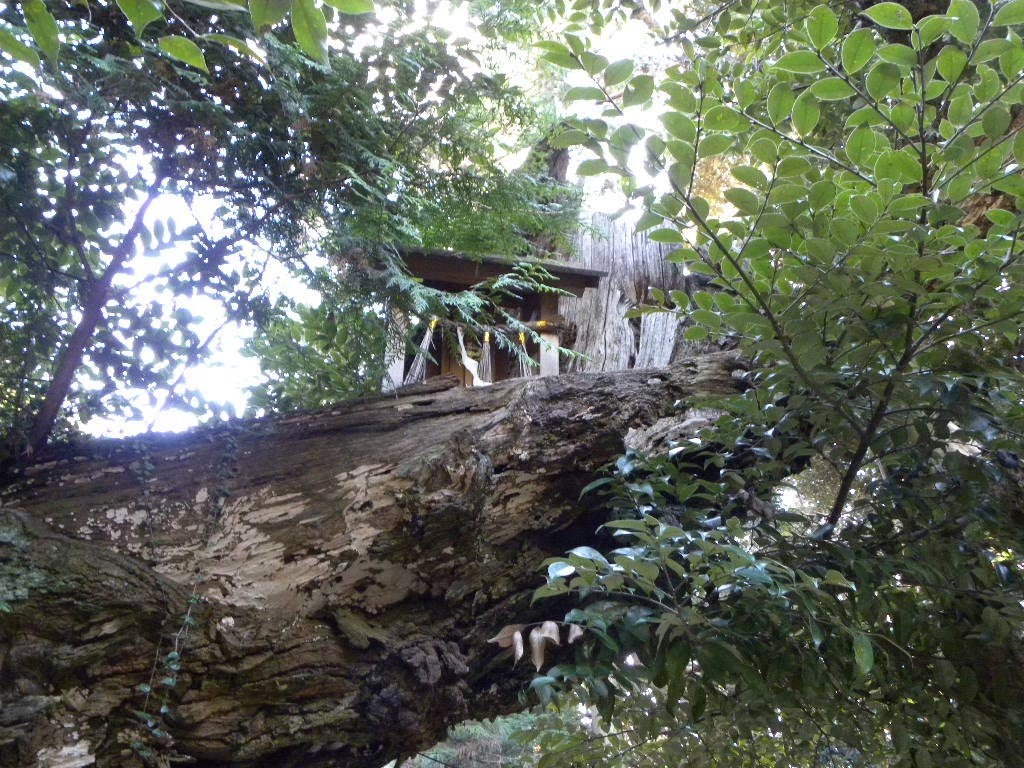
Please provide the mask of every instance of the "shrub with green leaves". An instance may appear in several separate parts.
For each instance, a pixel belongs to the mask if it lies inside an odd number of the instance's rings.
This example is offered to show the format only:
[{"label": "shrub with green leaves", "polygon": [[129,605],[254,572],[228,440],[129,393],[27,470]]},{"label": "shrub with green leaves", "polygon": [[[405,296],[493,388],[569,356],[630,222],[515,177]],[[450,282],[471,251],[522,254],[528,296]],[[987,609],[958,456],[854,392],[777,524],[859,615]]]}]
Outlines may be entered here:
[{"label": "shrub with green leaves", "polygon": [[[953,0],[946,12],[917,17],[899,3],[881,2],[858,14],[824,5],[788,14],[743,1],[708,16],[712,30],[677,16],[663,28],[683,59],[656,76],[594,54],[583,35],[546,45],[552,62],[590,74],[594,85],[569,95],[603,102],[603,118],[579,120],[560,140],[590,150],[583,172],[615,172],[646,206],[640,224],[654,239],[679,246],[669,258],[711,278],[708,291],[671,295],[671,309],[691,317],[690,338],[733,336],[756,366],[749,393],[713,404],[724,414],[715,425],[668,455],[627,462],[614,479],[613,551],[578,550],[551,567],[543,594],[575,593],[584,603],[569,620],[590,626],[591,646],[575,665],[558,667],[534,685],[543,694],[561,680],[598,705],[618,739],[607,764],[685,760],[687,765],[820,765],[833,758],[864,765],[1016,765],[1024,751],[1022,643],[1020,432],[1024,189],[1022,0],[982,8],[967,0]],[[796,516],[776,496],[781,480],[812,460],[832,468],[837,479],[827,506]],[[732,159],[735,184],[718,204],[695,194],[699,161],[719,154]],[[638,159],[653,180],[637,180]],[[642,117],[657,110],[660,128]],[[582,735],[566,749],[585,749]],[[764,31],[754,46],[749,29]]]}]

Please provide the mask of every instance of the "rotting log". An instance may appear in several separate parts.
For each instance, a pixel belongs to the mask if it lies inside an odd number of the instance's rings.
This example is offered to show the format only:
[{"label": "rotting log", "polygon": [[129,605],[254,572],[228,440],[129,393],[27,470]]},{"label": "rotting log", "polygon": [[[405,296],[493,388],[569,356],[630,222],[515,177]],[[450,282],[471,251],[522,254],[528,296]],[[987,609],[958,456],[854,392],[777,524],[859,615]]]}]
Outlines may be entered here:
[{"label": "rotting log", "polygon": [[[529,605],[543,559],[594,538],[600,515],[577,502],[579,489],[622,450],[626,434],[684,414],[690,403],[737,390],[739,361],[728,353],[681,361],[670,368],[513,381],[473,390],[431,388],[309,413],[238,423],[182,435],[100,442],[56,452],[21,470],[0,493],[0,766],[124,766],[141,764],[219,766],[376,766],[437,741],[454,720],[512,710],[528,673],[485,641],[503,625],[555,612],[556,605]],[[180,659],[168,659],[177,633]]]}]

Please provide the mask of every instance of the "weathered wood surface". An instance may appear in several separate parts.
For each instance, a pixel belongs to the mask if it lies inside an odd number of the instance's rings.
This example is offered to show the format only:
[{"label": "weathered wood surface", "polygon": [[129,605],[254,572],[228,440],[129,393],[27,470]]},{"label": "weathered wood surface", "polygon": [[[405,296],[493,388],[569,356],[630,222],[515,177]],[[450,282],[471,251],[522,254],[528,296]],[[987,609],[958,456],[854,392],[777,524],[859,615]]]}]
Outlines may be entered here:
[{"label": "weathered wood surface", "polygon": [[692,290],[692,276],[686,275],[681,265],[670,261],[665,257],[676,247],[650,240],[645,232],[636,233],[630,223],[594,214],[588,228],[581,228],[575,246],[579,266],[606,272],[597,287],[586,288],[580,296],[564,296],[559,298],[559,313],[576,332],[571,348],[582,356],[564,359],[563,369],[571,371],[606,371],[663,366],[678,358],[704,351],[704,346],[691,344],[682,337],[688,321],[684,313],[658,313],[646,314],[638,319],[627,318],[627,313],[642,306],[658,304],[651,295],[652,287],[663,292]]},{"label": "weathered wood surface", "polygon": [[[485,641],[503,625],[558,611],[554,605],[529,606],[542,560],[593,538],[600,516],[577,503],[578,490],[621,451],[627,433],[681,413],[678,404],[737,389],[735,357],[719,354],[679,362],[670,368],[513,381],[477,390],[431,390],[188,434],[135,441],[105,442],[65,451],[29,467],[0,493],[0,608],[0,718],[0,766],[125,766],[143,763],[131,742],[144,740],[155,764],[215,766],[375,766],[441,738],[451,721],[512,709],[526,673]],[[132,711],[157,712],[159,698],[139,692],[181,628],[193,589],[197,598],[167,711],[148,728]]]}]

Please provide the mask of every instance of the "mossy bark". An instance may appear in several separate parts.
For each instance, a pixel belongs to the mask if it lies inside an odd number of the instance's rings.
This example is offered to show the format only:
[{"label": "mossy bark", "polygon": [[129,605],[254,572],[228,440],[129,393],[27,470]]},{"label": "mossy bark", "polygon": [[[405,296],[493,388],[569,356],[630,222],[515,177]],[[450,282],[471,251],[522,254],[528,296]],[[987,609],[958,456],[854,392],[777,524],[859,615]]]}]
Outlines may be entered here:
[{"label": "mossy bark", "polygon": [[685,403],[737,389],[736,358],[719,354],[681,362],[667,369],[567,376],[506,383],[478,390],[442,390],[426,386],[412,393],[175,436],[104,442],[60,451],[21,471],[0,495],[0,766],[116,766],[183,763],[206,766],[376,766],[437,741],[454,720],[512,710],[529,673],[485,640],[505,624],[558,617],[559,605],[529,603],[543,559],[595,538],[601,513],[577,502],[579,490],[622,450],[627,434],[671,416],[685,417]]}]

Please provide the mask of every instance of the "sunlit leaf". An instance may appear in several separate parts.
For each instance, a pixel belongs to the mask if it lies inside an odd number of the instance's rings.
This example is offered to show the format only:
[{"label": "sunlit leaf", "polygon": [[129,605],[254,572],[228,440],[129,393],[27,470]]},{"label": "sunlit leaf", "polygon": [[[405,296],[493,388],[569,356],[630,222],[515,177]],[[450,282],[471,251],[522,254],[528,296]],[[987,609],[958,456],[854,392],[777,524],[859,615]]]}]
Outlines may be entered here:
[{"label": "sunlit leaf", "polygon": [[47,9],[41,0],[25,0],[22,5],[23,11],[28,28],[37,45],[47,58],[54,62],[58,60],[59,48],[58,29],[54,18]]},{"label": "sunlit leaf", "polygon": [[181,36],[173,35],[159,38],[158,45],[163,51],[173,58],[208,73],[205,58],[200,48],[193,41]]},{"label": "sunlit leaf", "polygon": [[904,30],[909,30],[913,28],[913,19],[910,12],[903,6],[894,2],[881,2],[861,12],[880,26],[891,29]]},{"label": "sunlit leaf", "polygon": [[327,26],[323,11],[314,4],[314,0],[294,0],[291,12],[291,26],[297,42],[302,50],[311,58],[323,64],[328,63],[327,38]]}]

